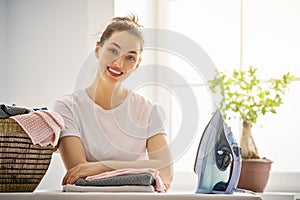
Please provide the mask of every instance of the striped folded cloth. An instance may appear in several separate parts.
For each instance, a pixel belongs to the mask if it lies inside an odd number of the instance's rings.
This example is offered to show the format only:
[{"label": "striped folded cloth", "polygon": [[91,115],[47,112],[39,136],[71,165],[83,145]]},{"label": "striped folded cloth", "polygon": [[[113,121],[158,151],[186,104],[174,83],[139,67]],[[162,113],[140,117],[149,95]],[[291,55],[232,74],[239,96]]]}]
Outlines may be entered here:
[{"label": "striped folded cloth", "polygon": [[89,182],[96,180],[101,180],[103,179],[116,177],[124,175],[130,175],[147,174],[152,175],[150,176],[154,179],[154,183],[155,189],[157,192],[165,192],[166,188],[162,181],[162,180],[159,175],[159,171],[157,169],[151,168],[121,168],[123,169],[118,169],[111,171],[109,171],[91,176],[86,177],[85,180]]},{"label": "striped folded cloth", "polygon": [[137,186],[133,185],[129,186],[125,185],[126,186],[107,186],[103,187],[95,186],[79,186],[68,184],[63,186],[63,192],[153,192],[151,193],[155,192],[154,187],[152,186]]},{"label": "striped folded cloth", "polygon": [[121,175],[113,177],[106,178],[93,180],[92,181],[88,181],[83,178],[78,179],[75,184],[77,186],[122,186],[127,185],[144,186],[148,186],[152,185],[155,186],[155,182],[153,177],[151,174],[147,173],[142,173],[138,174],[133,174]]}]

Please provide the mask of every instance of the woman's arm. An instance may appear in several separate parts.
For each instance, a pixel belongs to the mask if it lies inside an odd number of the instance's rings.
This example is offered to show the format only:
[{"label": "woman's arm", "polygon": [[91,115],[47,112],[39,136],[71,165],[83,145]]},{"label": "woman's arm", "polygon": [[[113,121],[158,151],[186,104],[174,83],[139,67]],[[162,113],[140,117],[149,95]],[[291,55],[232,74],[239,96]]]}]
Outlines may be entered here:
[{"label": "woman's arm", "polygon": [[62,138],[61,138],[59,142],[59,151],[65,166],[67,172],[64,177],[62,183],[63,185],[70,184],[74,184],[79,178],[97,174],[104,172],[104,168],[101,164],[100,162],[89,162],[86,160],[85,151],[82,143],[80,138],[75,136],[67,136]]},{"label": "woman's arm", "polygon": [[151,160],[155,160],[159,161],[158,167],[154,167],[160,171],[160,176],[162,179],[168,191],[170,187],[173,180],[173,162],[168,143],[167,136],[163,134],[159,134],[152,137],[147,140],[147,150],[149,155],[149,159]]},{"label": "woman's arm", "polygon": [[68,136],[61,138],[59,141],[59,151],[62,158],[65,166],[67,170],[69,170],[79,164],[87,162],[83,145],[80,138],[75,136]]},{"label": "woman's arm", "polygon": [[98,174],[106,171],[110,171],[115,169],[128,168],[154,168],[160,170],[160,176],[168,190],[173,178],[173,167],[170,152],[168,147],[167,138],[164,134],[157,134],[147,140],[147,149],[149,157],[149,160],[127,161],[118,161],[110,160],[98,162],[87,162],[85,155],[84,149],[80,138],[72,136],[67,137],[63,137],[60,141],[59,145],[59,149],[67,171],[62,183],[63,185],[68,184],[74,184],[78,178],[86,177],[92,175]]}]

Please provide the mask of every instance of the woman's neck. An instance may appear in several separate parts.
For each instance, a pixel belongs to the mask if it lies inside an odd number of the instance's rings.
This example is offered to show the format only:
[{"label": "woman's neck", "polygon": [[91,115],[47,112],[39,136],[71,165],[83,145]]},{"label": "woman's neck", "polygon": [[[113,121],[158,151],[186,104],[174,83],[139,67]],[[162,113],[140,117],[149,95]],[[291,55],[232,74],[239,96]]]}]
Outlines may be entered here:
[{"label": "woman's neck", "polygon": [[96,80],[86,89],[87,93],[92,100],[97,104],[103,108],[107,110],[109,110],[116,107],[122,103],[125,99],[128,93],[127,89],[123,88],[122,88],[120,84],[114,84],[108,83],[100,79],[101,80]]}]

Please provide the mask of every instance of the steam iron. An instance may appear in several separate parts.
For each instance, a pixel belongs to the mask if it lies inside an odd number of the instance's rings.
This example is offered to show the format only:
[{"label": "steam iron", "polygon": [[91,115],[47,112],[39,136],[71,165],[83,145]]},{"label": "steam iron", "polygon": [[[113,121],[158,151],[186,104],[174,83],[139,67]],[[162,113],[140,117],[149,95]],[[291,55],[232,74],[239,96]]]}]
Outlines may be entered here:
[{"label": "steam iron", "polygon": [[241,150],[232,134],[230,127],[228,127],[223,118],[221,113],[218,109],[212,117],[205,129],[200,141],[195,162],[194,169],[195,172],[198,176],[198,183],[196,193],[202,193],[209,194],[207,193],[220,194],[231,194],[238,189],[236,189],[238,182],[240,174],[241,168]]}]

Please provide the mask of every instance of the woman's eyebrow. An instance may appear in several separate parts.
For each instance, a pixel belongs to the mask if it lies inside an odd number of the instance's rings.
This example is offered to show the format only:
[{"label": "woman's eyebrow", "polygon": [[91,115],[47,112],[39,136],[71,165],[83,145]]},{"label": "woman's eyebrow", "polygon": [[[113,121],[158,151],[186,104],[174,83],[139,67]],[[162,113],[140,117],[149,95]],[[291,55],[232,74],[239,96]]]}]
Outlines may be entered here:
[{"label": "woman's eyebrow", "polygon": [[138,54],[137,53],[136,51],[130,51],[128,53]]},{"label": "woman's eyebrow", "polygon": [[[111,42],[110,44],[115,46],[119,48],[120,49],[122,49],[121,46],[114,42]],[[138,54],[137,51],[136,51],[132,50],[134,51],[129,51],[128,53]]]},{"label": "woman's eyebrow", "polygon": [[120,49],[122,49],[121,46],[114,42],[110,43],[110,44],[114,45]]}]

